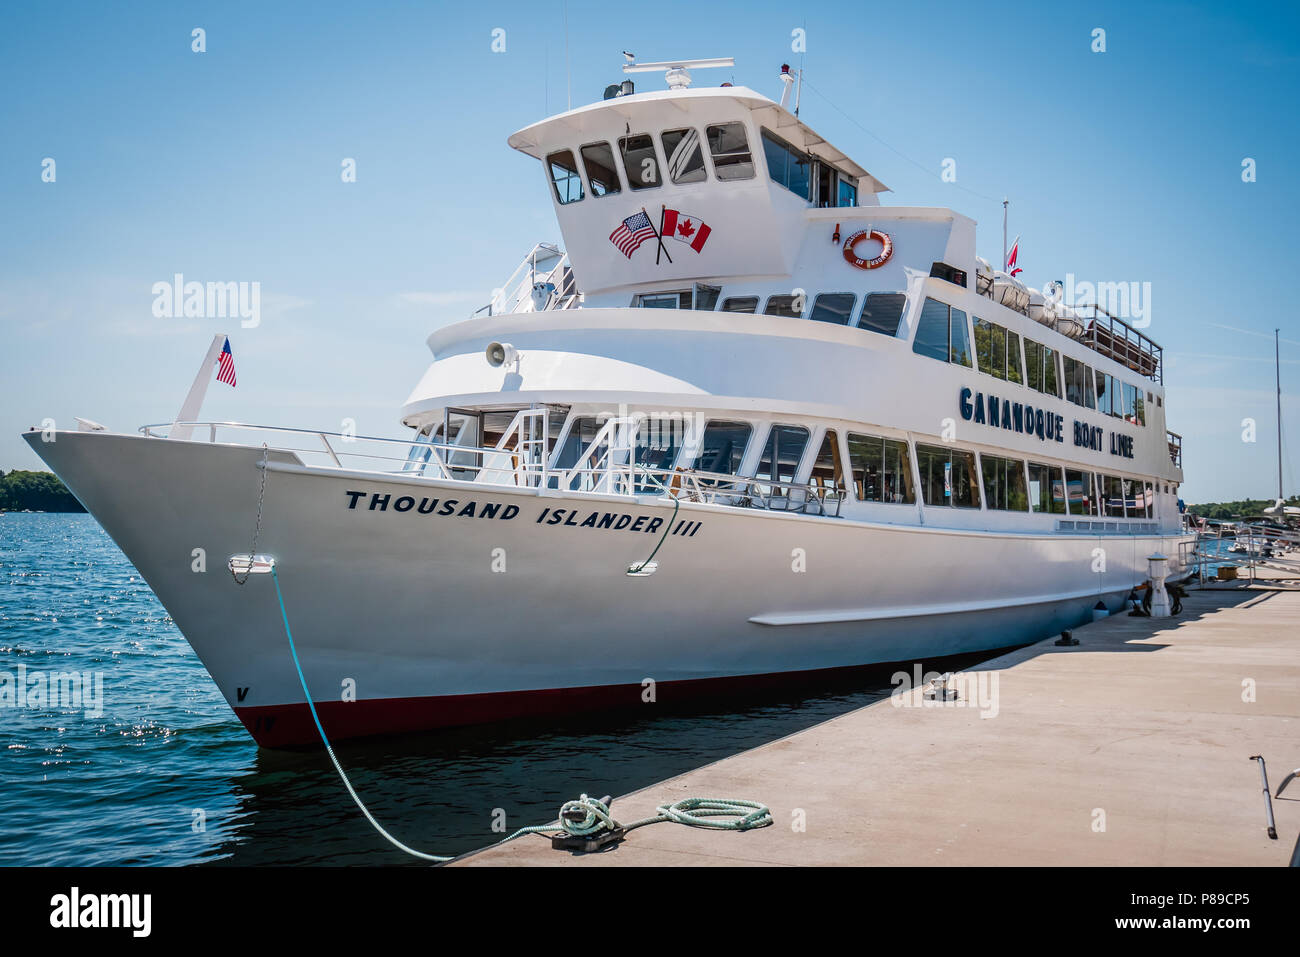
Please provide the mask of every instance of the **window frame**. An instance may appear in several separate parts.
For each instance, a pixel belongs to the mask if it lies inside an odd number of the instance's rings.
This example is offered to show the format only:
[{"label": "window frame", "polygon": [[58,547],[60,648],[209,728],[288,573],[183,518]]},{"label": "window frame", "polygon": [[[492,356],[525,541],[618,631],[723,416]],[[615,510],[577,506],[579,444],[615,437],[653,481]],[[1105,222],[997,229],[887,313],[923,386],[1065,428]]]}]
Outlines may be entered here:
[{"label": "window frame", "polygon": [[[620,171],[620,164],[613,147],[608,140],[600,139],[578,146],[578,156],[582,163],[583,168],[582,172],[587,190],[593,198],[602,198],[607,196],[620,194],[623,190],[622,175]],[[586,151],[593,147],[603,147],[609,151],[610,167],[615,180],[614,188],[603,193],[596,193],[587,163]]]}]

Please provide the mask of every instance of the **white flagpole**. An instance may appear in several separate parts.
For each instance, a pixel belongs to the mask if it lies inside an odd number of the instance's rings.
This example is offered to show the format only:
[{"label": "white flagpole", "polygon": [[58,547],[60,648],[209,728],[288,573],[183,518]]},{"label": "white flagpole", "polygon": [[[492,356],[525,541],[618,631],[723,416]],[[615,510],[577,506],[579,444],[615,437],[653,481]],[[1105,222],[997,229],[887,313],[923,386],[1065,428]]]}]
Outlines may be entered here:
[{"label": "white flagpole", "polygon": [[1003,267],[1002,271],[1005,273],[1007,269],[1007,258],[1008,254],[1007,239],[1007,215],[1008,199],[1004,197],[1003,204],[1004,209],[1003,232]]},{"label": "white flagpole", "polygon": [[217,334],[213,339],[187,396],[168,434],[169,438],[186,440],[190,438],[193,430],[191,426],[178,424],[196,421],[205,397],[208,386],[213,376],[213,368],[228,336],[224,334]]}]

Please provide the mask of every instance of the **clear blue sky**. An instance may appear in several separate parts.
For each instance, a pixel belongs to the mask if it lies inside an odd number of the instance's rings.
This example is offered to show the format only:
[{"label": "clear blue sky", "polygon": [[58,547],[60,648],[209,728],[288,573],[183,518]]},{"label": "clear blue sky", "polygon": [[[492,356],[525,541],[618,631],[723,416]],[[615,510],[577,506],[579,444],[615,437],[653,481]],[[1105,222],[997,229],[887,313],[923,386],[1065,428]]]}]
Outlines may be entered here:
[{"label": "clear blue sky", "polygon": [[[211,386],[204,416],[335,430],[350,416],[363,434],[401,435],[396,410],[428,362],[426,334],[480,306],[536,240],[559,238],[536,162],[505,147],[509,132],[566,107],[564,4],[274,3],[11,4],[0,28],[0,469],[42,467],[16,434],[48,416],[70,428],[77,414],[123,430],[174,416],[211,335],[230,332],[240,387]],[[1300,16],[1296,4],[1122,3],[605,3],[569,0],[566,19],[573,105],[591,102],[621,76],[623,48],[646,60],[685,56],[735,56],[732,76],[701,73],[699,83],[730,79],[776,97],[794,27],[807,30],[802,118],[891,187],[890,204],[950,206],[980,221],[980,254],[1000,259],[1002,195],[1008,194],[1030,284],[1063,277],[1152,282],[1152,336],[1166,347],[1170,426],[1185,435],[1188,502],[1271,495],[1276,483],[1272,329],[1282,327],[1286,492],[1300,492],[1300,329],[1295,303]],[[261,281],[262,325],[249,331],[215,319],[154,319],[151,286],[179,272],[197,280]],[[356,158],[357,183],[340,182],[342,158]],[[1258,420],[1258,442],[1241,442],[1242,418]],[[1257,160],[1258,182],[1241,182],[1242,158]],[[207,53],[191,53],[192,28],[206,29]],[[943,158],[957,160],[957,183],[939,180]],[[1106,53],[1090,51],[1093,28],[1106,29]],[[57,182],[41,182],[43,158],[56,159]],[[506,30],[506,53],[491,52],[493,28]]]}]

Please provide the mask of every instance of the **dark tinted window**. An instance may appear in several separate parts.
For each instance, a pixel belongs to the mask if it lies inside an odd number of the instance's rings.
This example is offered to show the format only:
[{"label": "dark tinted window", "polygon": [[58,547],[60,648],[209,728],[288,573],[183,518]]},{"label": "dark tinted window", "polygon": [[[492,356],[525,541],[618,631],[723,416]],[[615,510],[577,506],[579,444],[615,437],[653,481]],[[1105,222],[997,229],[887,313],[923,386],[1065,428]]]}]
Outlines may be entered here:
[{"label": "dark tinted window", "polygon": [[855,296],[850,293],[829,293],[816,296],[809,319],[843,325],[847,325],[851,317]]},{"label": "dark tinted window", "polygon": [[906,308],[906,296],[901,293],[869,293],[865,298],[857,327],[891,336],[896,336],[900,321]]},{"label": "dark tinted window", "polygon": [[629,185],[634,190],[653,188],[661,185],[661,178],[652,139],[649,134],[636,134],[620,138],[619,144]]},{"label": "dark tinted window", "polygon": [[581,152],[588,179],[593,196],[601,196],[620,192],[620,183],[612,149],[606,141],[582,146]]},{"label": "dark tinted window", "polygon": [[762,143],[771,179],[806,200],[809,199],[809,189],[811,164],[809,156],[796,149],[765,129],[761,131]]},{"label": "dark tinted window", "polygon": [[700,450],[693,466],[698,470],[731,474],[737,474],[753,428],[748,423],[727,421],[709,421],[706,426]]},{"label": "dark tinted window", "polygon": [[927,297],[923,304],[913,347],[915,353],[931,357],[943,361],[948,361],[949,308],[946,304]]},{"label": "dark tinted window", "polygon": [[1062,469],[1055,466],[1030,462],[1028,466],[1029,482],[1029,500],[1034,512],[1066,514],[1066,500]]},{"label": "dark tinted window", "polygon": [[784,425],[773,425],[770,430],[754,477],[776,483],[789,483],[793,481],[809,438],[809,430],[803,427]]},{"label": "dark tinted window", "polygon": [[856,498],[862,502],[914,503],[915,497],[907,442],[870,435],[849,433],[848,438],[849,453]]},{"label": "dark tinted window", "polygon": [[917,444],[916,448],[923,502],[928,506],[953,506],[963,508],[979,508],[980,502],[974,454],[950,447]]},{"label": "dark tinted window", "polygon": [[721,311],[725,312],[740,313],[753,313],[757,311],[758,297],[732,297],[724,300],[722,304]]},{"label": "dark tinted window", "polygon": [[791,295],[776,295],[768,298],[764,311],[764,315],[798,318],[802,315],[803,297]]},{"label": "dark tinted window", "polygon": [[985,454],[981,454],[980,458],[984,485],[986,508],[1024,512],[1028,509],[1028,495],[1026,485],[1024,462],[1020,460],[1010,459]]}]

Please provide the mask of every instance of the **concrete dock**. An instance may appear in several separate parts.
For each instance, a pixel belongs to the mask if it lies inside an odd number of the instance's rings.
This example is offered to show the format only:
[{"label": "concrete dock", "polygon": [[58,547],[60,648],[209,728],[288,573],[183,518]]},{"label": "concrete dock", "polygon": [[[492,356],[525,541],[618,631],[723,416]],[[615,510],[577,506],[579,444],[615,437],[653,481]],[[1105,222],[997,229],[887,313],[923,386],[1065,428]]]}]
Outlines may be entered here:
[{"label": "concrete dock", "polygon": [[1118,615],[1074,630],[1078,647],[1057,647],[1052,638],[987,662],[955,681],[961,697],[938,705],[920,689],[881,702],[614,800],[613,815],[622,822],[652,816],[657,805],[690,796],[750,799],[770,806],[775,825],[743,833],[703,830],[666,822],[640,828],[610,850],[582,855],[552,850],[549,841],[534,835],[464,856],[453,865],[677,866],[703,865],[1287,865],[1300,828],[1300,780],[1273,802],[1279,840],[1269,840],[1256,753],[1265,756],[1272,792],[1300,762],[1300,591],[1286,590],[1291,583],[1262,581],[1191,592],[1179,617],[1159,619]]}]

